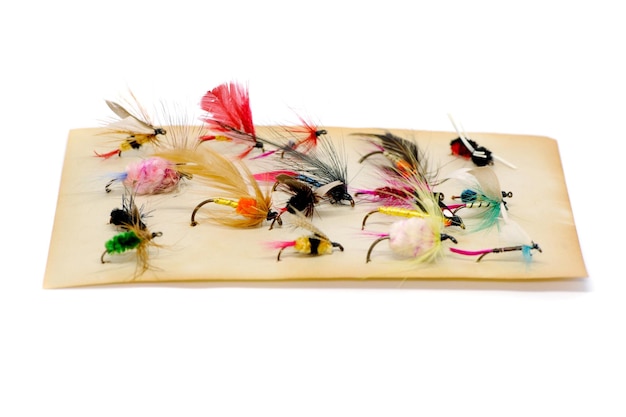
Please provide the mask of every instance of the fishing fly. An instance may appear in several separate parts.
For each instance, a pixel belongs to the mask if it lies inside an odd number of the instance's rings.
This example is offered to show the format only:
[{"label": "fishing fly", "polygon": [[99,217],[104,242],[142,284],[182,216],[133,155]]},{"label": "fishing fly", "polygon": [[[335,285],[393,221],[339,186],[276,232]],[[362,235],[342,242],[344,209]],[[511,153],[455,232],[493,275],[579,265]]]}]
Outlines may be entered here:
[{"label": "fishing fly", "polygon": [[321,136],[328,134],[327,130],[322,128],[311,122],[306,120],[299,115],[300,125],[294,127],[288,128],[289,131],[300,136],[298,139],[290,143],[291,147],[299,150],[305,153],[309,152],[317,147],[318,141]]},{"label": "fishing fly", "polygon": [[449,249],[453,252],[461,255],[470,256],[478,256],[475,262],[479,262],[485,255],[492,253],[500,253],[516,251],[521,251],[525,260],[529,260],[532,255],[531,251],[536,250],[541,253],[542,251],[538,244],[532,241],[530,244],[495,248],[478,250],[471,251],[469,250],[464,250],[452,247]]},{"label": "fishing fly", "polygon": [[492,153],[492,152],[483,146],[478,145],[474,140],[468,138],[466,134],[459,129],[456,124],[451,115],[448,115],[451,122],[458,135],[458,137],[450,142],[450,146],[452,154],[472,161],[477,166],[481,166],[493,165],[495,159],[515,170],[516,166]]},{"label": "fishing fly", "polygon": [[456,237],[441,231],[445,226],[444,216],[439,205],[439,199],[430,189],[428,185],[415,177],[405,179],[407,183],[415,192],[416,198],[407,201],[407,205],[412,205],[412,209],[420,213],[409,216],[404,215],[405,219],[394,222],[387,233],[378,234],[378,238],[372,243],[367,252],[366,263],[370,262],[373,249],[382,241],[388,241],[391,251],[398,255],[411,258],[421,263],[433,261],[442,254],[442,242],[448,240],[457,243]]},{"label": "fishing fly", "polygon": [[448,249],[454,253],[465,256],[477,256],[476,262],[480,262],[487,254],[498,254],[510,252],[521,252],[525,262],[529,263],[532,259],[532,251],[535,250],[540,253],[543,252],[538,243],[531,239],[523,228],[516,222],[510,218],[503,211],[502,222],[502,226],[499,231],[500,239],[512,244],[508,246],[504,246],[475,250],[469,250],[452,247]]},{"label": "fishing fly", "polygon": [[243,159],[254,149],[263,149],[263,143],[257,140],[255,127],[251,110],[249,94],[247,86],[234,82],[228,82],[219,85],[206,93],[201,100],[200,107],[206,113],[200,118],[214,134],[203,135],[199,140],[203,141],[230,141],[244,145],[244,151],[239,154],[238,158]]},{"label": "fishing fly", "polygon": [[297,252],[309,255],[317,255],[332,254],[335,247],[343,252],[344,248],[340,243],[331,241],[326,235],[308,220],[304,214],[296,210],[291,211],[294,216],[293,222],[295,226],[308,230],[311,234],[301,236],[291,241],[279,241],[269,242],[268,246],[275,249],[279,249],[277,256],[277,261],[280,261],[281,255],[285,249],[292,248]]},{"label": "fishing fly", "polygon": [[137,263],[135,277],[140,275],[150,268],[149,257],[149,248],[161,246],[154,242],[154,239],[162,236],[162,232],[151,232],[142,220],[143,216],[140,210],[136,205],[133,197],[128,198],[124,197],[121,209],[115,209],[111,211],[110,218],[110,223],[119,227],[122,231],[105,242],[105,249],[100,258],[102,264],[111,262],[104,257],[123,253],[128,251],[135,250]]},{"label": "fishing fly", "polygon": [[456,179],[466,185],[460,195],[450,197],[454,200],[460,200],[461,204],[450,204],[448,207],[455,213],[462,209],[481,209],[472,213],[480,220],[476,226],[476,230],[482,230],[487,229],[497,224],[503,213],[508,209],[505,198],[513,197],[513,193],[509,191],[502,191],[498,178],[492,168],[488,167],[477,167],[475,168],[458,170],[450,174],[449,179]]},{"label": "fishing fly", "polygon": [[158,145],[161,137],[167,134],[165,129],[161,127],[157,127],[151,122],[147,112],[139,103],[133,93],[129,92],[132,98],[138,111],[134,112],[123,105],[113,101],[105,100],[106,104],[119,119],[108,124],[106,128],[113,133],[127,136],[125,140],[121,142],[117,149],[104,153],[95,152],[96,156],[107,159],[115,155],[121,156],[122,153],[133,149],[138,149],[147,144]]},{"label": "fishing fly", "polygon": [[[363,189],[357,190],[357,195],[365,195],[383,200],[401,202],[407,201],[407,197],[415,197],[415,193],[412,188],[414,184],[419,184],[419,186],[432,191],[437,184],[436,180],[437,172],[430,170],[427,157],[415,141],[387,132],[383,134],[359,133],[352,134],[364,138],[375,149],[360,157],[359,163],[369,162],[373,168],[373,172],[383,184],[379,187],[369,190]],[[380,158],[372,159],[374,155],[381,155],[385,157],[381,162]]]},{"label": "fishing fly", "polygon": [[289,198],[284,207],[279,210],[270,225],[270,231],[276,222],[282,226],[282,221],[281,216],[286,212],[293,214],[297,211],[303,214],[305,217],[310,218],[314,215],[315,206],[319,203],[322,197],[316,193],[309,185],[287,174],[278,174],[272,188],[272,192],[278,191],[287,194]]},{"label": "fishing fly", "polygon": [[179,165],[160,157],[150,157],[132,163],[127,166],[124,171],[113,175],[113,177],[105,186],[105,191],[110,193],[112,185],[117,182],[122,184],[126,188],[130,188],[138,195],[148,195],[168,193],[176,189],[183,178],[189,179],[190,175],[179,169]]},{"label": "fishing fly", "polygon": [[202,182],[219,195],[208,198],[196,205],[192,212],[190,224],[195,227],[198,223],[196,218],[199,211],[202,207],[210,203],[234,209],[229,211],[218,210],[214,212],[209,210],[206,215],[211,222],[232,227],[242,228],[255,227],[266,221],[274,220],[278,214],[271,209],[272,202],[270,189],[263,191],[247,166],[241,161],[236,162],[209,148],[201,147],[195,150],[184,149],[167,151],[159,154],[169,160],[180,164],[185,173]]},{"label": "fishing fly", "polygon": [[336,148],[329,137],[325,136],[318,141],[317,148],[307,154],[286,145],[281,145],[265,139],[259,139],[284,152],[284,157],[277,160],[276,164],[280,165],[281,169],[269,171],[257,174],[257,178],[275,178],[280,174],[288,175],[313,187],[316,193],[332,204],[339,204],[346,202],[354,208],[355,202],[349,191],[347,176],[347,158],[344,151]]},{"label": "fishing fly", "polygon": [[[384,185],[371,190],[358,190],[356,194],[375,197],[379,202],[388,203],[378,207],[365,215],[362,224],[363,230],[367,220],[372,214],[379,213],[392,216],[409,217],[423,217],[427,215],[427,211],[419,200],[419,195],[430,194],[436,199],[443,215],[444,226],[457,226],[464,228],[464,223],[460,217],[451,212],[443,200],[444,195],[434,191],[436,184],[436,172],[429,171],[427,158],[416,142],[387,132],[383,134],[357,133],[355,135],[365,138],[373,145],[374,149],[360,158],[359,163],[362,163],[375,155],[385,156],[386,164],[379,161],[373,162],[375,171],[379,177],[383,179]],[[420,192],[415,191],[416,186],[421,188]]]},{"label": "fishing fly", "polygon": [[378,169],[386,173],[396,176],[418,175],[426,180],[430,180],[431,174],[427,170],[427,161],[425,156],[416,142],[396,135],[389,132],[383,134],[361,133],[352,133],[355,135],[367,139],[374,149],[361,157],[358,162],[362,163],[375,155],[381,155],[385,157],[391,166],[382,165],[377,162],[376,165]]},{"label": "fishing fly", "polygon": [[[293,149],[299,150],[304,153],[310,152],[316,148],[320,137],[324,135],[328,134],[327,130],[319,127],[315,124],[306,120],[303,117],[299,116],[300,124],[292,127],[285,127],[283,128],[286,133],[287,146]],[[277,153],[282,157],[284,157],[284,151],[276,148],[271,150],[266,151],[259,155],[252,158],[253,159],[261,159]]]}]

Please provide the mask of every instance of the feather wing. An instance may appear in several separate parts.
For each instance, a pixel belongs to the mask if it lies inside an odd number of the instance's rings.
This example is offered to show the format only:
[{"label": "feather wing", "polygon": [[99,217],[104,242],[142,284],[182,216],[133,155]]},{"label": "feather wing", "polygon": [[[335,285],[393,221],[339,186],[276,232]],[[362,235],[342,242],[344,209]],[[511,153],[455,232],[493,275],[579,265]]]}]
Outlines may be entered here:
[{"label": "feather wing", "polygon": [[252,198],[257,202],[253,212],[248,216],[242,217],[234,211],[221,212],[214,215],[209,214],[211,221],[233,227],[254,227],[259,225],[266,219],[271,206],[271,195],[269,189],[263,191],[249,169],[244,163],[237,163],[227,158],[215,151],[207,147],[199,147],[195,150],[187,149],[175,149],[158,153],[158,155],[180,165],[179,170],[183,173],[190,176],[206,185],[210,191],[220,193],[217,197],[239,200],[243,198]]},{"label": "feather wing", "polygon": [[213,129],[224,132],[228,132],[234,130],[254,136],[255,132],[247,86],[234,82],[230,82],[222,84],[207,92],[201,99],[201,109],[209,113],[201,119],[208,124]]},{"label": "feather wing", "polygon": [[148,125],[131,115],[131,116],[109,123],[106,127],[113,130],[130,134],[136,134],[155,135],[155,129]]}]

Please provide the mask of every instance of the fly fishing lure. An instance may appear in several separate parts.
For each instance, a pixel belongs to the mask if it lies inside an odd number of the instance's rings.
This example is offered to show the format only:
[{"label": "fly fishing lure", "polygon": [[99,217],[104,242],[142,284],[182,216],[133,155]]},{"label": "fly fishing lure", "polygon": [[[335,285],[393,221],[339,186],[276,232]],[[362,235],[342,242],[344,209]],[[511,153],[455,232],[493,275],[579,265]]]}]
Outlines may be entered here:
[{"label": "fly fishing lure", "polygon": [[389,162],[390,166],[383,165],[376,163],[377,168],[385,173],[395,177],[400,176],[400,177],[416,175],[423,178],[425,181],[430,182],[432,178],[432,173],[427,172],[427,161],[425,156],[419,147],[416,142],[407,139],[396,135],[389,132],[383,134],[359,133],[353,133],[353,135],[367,139],[370,144],[374,146],[374,150],[362,156],[358,162],[362,163],[374,155],[383,155]]},{"label": "fly fishing lure", "polygon": [[531,239],[518,223],[509,218],[506,212],[502,212],[502,221],[503,225],[500,230],[501,239],[515,244],[507,246],[475,250],[468,250],[451,247],[450,251],[457,254],[467,256],[478,256],[475,262],[480,262],[485,256],[491,253],[500,253],[521,251],[524,261],[528,263],[532,260],[532,251],[535,250],[542,254],[542,250],[538,244]]},{"label": "fly fishing lure", "polygon": [[542,251],[538,244],[534,242],[529,243],[531,244],[495,248],[478,250],[474,250],[474,251],[458,249],[453,247],[449,248],[452,252],[463,255],[468,256],[478,256],[476,262],[479,262],[486,255],[490,253],[501,253],[515,251],[521,251],[525,260],[529,261],[532,255],[531,251],[536,250],[541,253]]},{"label": "fly fishing lure", "polygon": [[516,166],[492,153],[492,152],[483,146],[478,145],[474,140],[469,139],[465,133],[458,129],[456,124],[451,115],[448,115],[451,122],[459,137],[450,142],[450,145],[452,154],[472,161],[477,166],[481,166],[493,165],[495,159],[503,163],[511,168],[516,168]]},{"label": "fly fishing lure", "polygon": [[118,147],[117,149],[104,153],[95,152],[96,156],[107,159],[115,155],[121,156],[122,152],[134,149],[138,149],[147,144],[158,145],[161,136],[166,135],[166,130],[161,127],[155,127],[151,121],[145,109],[141,106],[132,92],[130,94],[138,109],[135,113],[129,110],[121,104],[113,101],[105,100],[106,104],[119,119],[110,123],[106,126],[112,133],[126,135],[127,137]]},{"label": "fly fishing lure", "polygon": [[347,176],[347,159],[344,151],[337,149],[329,137],[325,136],[319,140],[316,148],[308,153],[301,152],[286,145],[281,145],[269,140],[258,138],[261,140],[284,152],[284,156],[275,163],[281,165],[282,169],[265,172],[257,174],[257,178],[265,178],[274,179],[281,174],[289,175],[300,181],[304,182],[313,187],[316,193],[324,198],[332,204],[347,202],[354,208],[355,202],[349,191]]},{"label": "fly fishing lure", "polygon": [[271,209],[272,200],[270,190],[263,191],[247,166],[241,161],[236,162],[207,147],[200,147],[195,150],[185,149],[165,151],[158,155],[181,165],[181,169],[196,180],[202,181],[207,187],[220,195],[203,200],[193,209],[191,217],[191,226],[197,225],[196,216],[199,210],[205,205],[211,203],[232,208],[232,212],[220,210],[207,213],[208,221],[230,227],[245,228],[258,226],[267,220],[271,221],[279,214]]},{"label": "fly fishing lure", "polygon": [[[285,127],[284,130],[288,133],[287,146],[293,149],[296,149],[306,153],[310,152],[317,147],[317,144],[320,137],[327,134],[327,130],[321,128],[299,116],[298,117],[301,124],[293,127]],[[273,154],[279,153],[281,157],[284,157],[284,151],[279,151],[279,149],[272,149],[252,158],[253,159],[259,159],[267,157]]]},{"label": "fly fishing lure", "polygon": [[[393,216],[410,217],[423,217],[427,214],[419,199],[419,195],[430,194],[437,200],[442,212],[444,225],[464,227],[462,219],[450,211],[443,201],[443,194],[433,191],[436,173],[428,171],[428,162],[425,155],[415,142],[387,132],[383,134],[355,133],[368,140],[376,148],[360,158],[359,163],[362,163],[372,156],[379,154],[384,156],[389,163],[374,162],[375,169],[386,185],[372,190],[357,190],[357,195],[375,196],[379,201],[387,202],[387,205],[380,206],[366,214],[362,223],[362,230],[368,218],[375,213],[380,213]],[[416,186],[421,188],[420,193],[416,192]],[[412,209],[416,204],[419,209]]]},{"label": "fly fishing lure", "polygon": [[[364,155],[359,160],[359,164],[368,160],[373,165],[375,175],[383,182],[383,186],[368,190],[363,189],[357,191],[357,195],[365,195],[388,201],[406,201],[409,196],[416,197],[413,187],[415,183],[433,192],[438,183],[436,179],[438,171],[429,169],[429,161],[416,142],[388,132],[384,134],[356,133],[352,134],[366,139],[375,149]],[[374,155],[381,155],[385,157],[384,162],[379,159],[371,160]]]},{"label": "fly fishing lure", "polygon": [[441,230],[445,227],[444,217],[439,204],[439,199],[430,189],[428,185],[415,177],[406,178],[407,185],[415,190],[416,198],[406,202],[412,205],[412,209],[420,213],[396,222],[391,225],[388,233],[379,234],[378,238],[371,244],[366,256],[366,263],[370,262],[373,249],[378,243],[387,240],[391,251],[399,255],[412,258],[418,262],[432,262],[442,254],[442,241],[449,240],[457,244],[457,239]]},{"label": "fly fishing lure", "polygon": [[442,242],[449,239],[456,244],[457,240],[451,235],[440,232],[440,225],[430,217],[413,217],[395,222],[390,227],[389,233],[383,234],[372,243],[367,252],[366,259],[366,263],[371,262],[371,255],[374,248],[377,244],[388,239],[390,249],[395,253],[401,256],[412,258],[419,262],[430,262],[440,255],[442,246]]},{"label": "fly fishing lure", "polygon": [[322,197],[316,193],[308,184],[298,180],[292,176],[284,174],[280,174],[276,176],[276,180],[272,188],[272,192],[278,191],[283,192],[290,196],[285,206],[278,211],[270,226],[270,231],[273,227],[275,222],[282,226],[282,221],[281,216],[286,212],[294,214],[294,210],[300,212],[306,217],[309,218],[313,216],[315,207],[320,201]]},{"label": "fly fishing lure", "polygon": [[304,136],[291,143],[292,148],[300,150],[305,153],[307,153],[316,148],[319,138],[324,135],[328,134],[327,130],[320,128],[316,125],[306,120],[299,115],[300,125],[288,129],[290,132]]},{"label": "fly fishing lure", "polygon": [[288,248],[292,248],[297,252],[309,255],[317,255],[332,254],[335,247],[343,252],[344,248],[340,243],[331,241],[326,235],[308,220],[304,214],[296,210],[290,212],[294,215],[294,225],[306,229],[313,234],[301,236],[292,241],[280,241],[268,242],[268,246],[274,249],[279,249],[277,256],[277,261],[279,261],[283,251]]},{"label": "fly fishing lure", "polygon": [[245,157],[255,148],[263,149],[263,143],[257,140],[252,114],[247,86],[234,82],[230,82],[221,84],[209,91],[201,98],[200,108],[207,113],[200,118],[215,134],[205,135],[200,138],[201,141],[220,140],[232,141],[244,145],[246,149],[237,156],[241,159]]},{"label": "fly fishing lure", "polygon": [[138,195],[148,195],[168,193],[175,190],[183,178],[191,178],[188,174],[180,170],[178,165],[160,157],[150,157],[130,164],[126,167],[124,172],[118,173],[106,184],[105,189],[107,193],[111,191],[111,187],[115,182],[119,182],[123,184],[125,188],[130,188]]},{"label": "fly fishing lure", "polygon": [[497,176],[491,167],[479,167],[471,169],[466,169],[458,170],[450,174],[449,179],[456,179],[465,184],[465,188],[459,196],[452,196],[452,200],[461,200],[461,204],[452,204],[448,206],[455,214],[462,209],[480,209],[480,211],[474,213],[479,220],[475,230],[482,230],[490,228],[498,223],[498,221],[507,209],[507,204],[504,198],[513,196],[512,192],[505,192],[501,190],[500,184]]},{"label": "fly fishing lure", "polygon": [[151,246],[158,247],[160,246],[152,240],[157,237],[161,237],[163,232],[151,232],[143,222],[141,213],[139,209],[135,204],[133,198],[127,199],[123,199],[123,209],[114,209],[111,213],[111,217],[110,222],[120,227],[123,231],[115,235],[104,243],[105,249],[100,258],[102,265],[111,261],[104,259],[108,255],[121,254],[128,251],[135,250],[137,262],[135,277],[140,275],[150,268],[149,257],[149,249]]}]

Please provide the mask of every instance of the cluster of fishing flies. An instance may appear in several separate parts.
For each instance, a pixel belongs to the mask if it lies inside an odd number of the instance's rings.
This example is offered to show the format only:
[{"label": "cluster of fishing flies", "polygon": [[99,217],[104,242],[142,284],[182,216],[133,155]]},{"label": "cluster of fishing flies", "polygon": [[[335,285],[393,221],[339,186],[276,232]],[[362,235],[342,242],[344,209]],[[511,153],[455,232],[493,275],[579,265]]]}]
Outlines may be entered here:
[{"label": "cluster of fishing flies", "polygon": [[[333,241],[314,224],[313,216],[320,203],[354,207],[358,199],[374,203],[375,208],[364,216],[361,227],[364,231],[368,219],[375,213],[398,217],[386,233],[369,233],[375,237],[365,257],[365,262],[372,261],[373,251],[380,242],[388,241],[391,252],[423,262],[433,261],[443,253],[444,242],[451,243],[449,250],[459,255],[474,257],[479,261],[488,254],[520,250],[528,260],[532,250],[542,251],[538,245],[525,236],[522,245],[471,250],[459,249],[454,230],[465,229],[464,213],[472,210],[473,230],[484,230],[504,224],[516,225],[507,215],[506,198],[512,197],[512,192],[502,191],[492,166],[495,160],[516,168],[466,136],[451,119],[459,137],[450,142],[452,154],[472,161],[474,167],[457,171],[442,179],[428,165],[428,160],[416,141],[387,132],[381,134],[355,133],[370,149],[358,162],[367,165],[379,183],[368,189],[351,189],[348,184],[348,166],[345,149],[336,146],[325,130],[301,118],[300,125],[260,136],[253,121],[247,86],[234,82],[226,82],[205,93],[200,102],[202,127],[182,140],[172,140],[165,128],[154,125],[143,108],[135,101],[138,111],[112,101],[106,102],[117,118],[107,126],[109,131],[125,137],[117,148],[97,156],[104,159],[121,156],[126,152],[146,146],[153,150],[151,155],[127,166],[126,170],[114,176],[104,187],[108,193],[116,183],[122,183],[125,189],[121,207],[110,211],[110,223],[120,230],[106,244],[100,262],[106,263],[109,256],[133,250],[137,253],[138,275],[149,269],[149,247],[158,245],[155,240],[163,233],[150,231],[145,222],[145,215],[135,201],[136,196],[174,192],[182,180],[199,181],[212,193],[190,210],[190,226],[198,225],[199,210],[210,204],[225,206],[227,210],[203,210],[202,221],[238,228],[253,228],[267,224],[270,229],[283,224],[283,217],[288,213],[290,223],[309,232],[291,241],[267,242],[278,251],[276,259],[287,249],[310,255],[331,254],[336,249],[344,251],[343,244]],[[462,191],[448,200],[437,188],[446,181],[460,181]],[[251,161],[271,161],[271,169],[252,172]],[[283,207],[276,207],[272,199],[275,192],[281,192],[289,196]],[[237,150],[237,154],[223,153],[217,142]]]}]

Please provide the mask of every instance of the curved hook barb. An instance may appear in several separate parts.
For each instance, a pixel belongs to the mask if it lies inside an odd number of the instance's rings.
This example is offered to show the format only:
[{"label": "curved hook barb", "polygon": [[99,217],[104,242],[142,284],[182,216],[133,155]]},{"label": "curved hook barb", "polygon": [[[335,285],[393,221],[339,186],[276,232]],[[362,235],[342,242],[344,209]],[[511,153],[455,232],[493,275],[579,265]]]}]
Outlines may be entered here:
[{"label": "curved hook barb", "polygon": [[371,253],[373,249],[376,245],[382,241],[391,239],[389,235],[386,235],[375,240],[372,244],[368,250],[366,258],[366,263],[369,263],[371,259]]},{"label": "curved hook barb", "polygon": [[379,212],[379,210],[377,209],[375,210],[373,210],[366,214],[363,219],[362,224],[361,230],[364,230],[367,219],[373,214]]},{"label": "curved hook barb", "polygon": [[375,150],[377,151],[373,151],[362,156],[358,161],[358,163],[362,163],[368,158],[374,155],[378,154],[382,154],[385,152],[382,150]]},{"label": "curved hook barb", "polygon": [[191,216],[191,220],[190,224],[191,226],[195,226],[198,224],[195,220],[196,213],[198,212],[201,207],[207,204],[215,201],[215,199],[214,198],[210,198],[203,201],[196,206],[193,211]]}]

